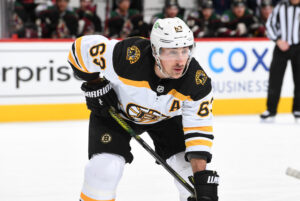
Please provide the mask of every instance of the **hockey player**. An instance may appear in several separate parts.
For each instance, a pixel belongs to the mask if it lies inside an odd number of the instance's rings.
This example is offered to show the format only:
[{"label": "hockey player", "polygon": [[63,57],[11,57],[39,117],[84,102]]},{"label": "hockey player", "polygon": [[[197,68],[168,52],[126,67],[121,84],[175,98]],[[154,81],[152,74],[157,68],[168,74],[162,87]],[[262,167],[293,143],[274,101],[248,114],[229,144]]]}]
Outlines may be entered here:
[{"label": "hockey player", "polygon": [[214,171],[206,170],[206,164],[210,162],[212,157],[211,150],[213,135],[212,123],[213,119],[212,110],[212,91],[211,80],[192,55],[195,46],[192,32],[180,18],[166,18],[157,20],[152,29],[150,40],[138,37],[126,39],[122,41],[111,40],[99,35],[85,36],[77,39],[73,44],[69,54],[68,60],[76,75],[86,81],[81,87],[85,94],[87,106],[91,111],[89,126],[89,161],[85,168],[84,181],[80,198],[83,201],[102,201],[115,200],[116,196],[115,192],[122,175],[125,163],[131,163],[133,159],[129,143],[131,136],[108,114],[108,107],[112,106],[118,109],[125,121],[139,134],[147,131],[154,143],[156,152],[176,171],[184,178],[193,175],[193,183],[195,190],[196,198],[191,198],[190,193],[179,184],[175,182],[180,194],[180,201],[194,200],[201,201],[217,201],[218,174]]}]

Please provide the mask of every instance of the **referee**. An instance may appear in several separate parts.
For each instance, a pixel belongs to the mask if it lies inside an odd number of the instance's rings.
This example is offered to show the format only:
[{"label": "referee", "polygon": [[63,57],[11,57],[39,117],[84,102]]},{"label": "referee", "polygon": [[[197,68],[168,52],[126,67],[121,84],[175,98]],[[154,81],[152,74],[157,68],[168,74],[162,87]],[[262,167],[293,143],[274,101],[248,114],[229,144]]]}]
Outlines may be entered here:
[{"label": "referee", "polygon": [[292,112],[297,121],[300,119],[300,0],[281,0],[275,7],[272,13],[268,18],[266,25],[268,37],[276,43],[276,45],[273,52],[273,56],[270,68],[269,81],[267,100],[267,110],[259,116],[264,120],[269,119],[273,119],[277,112],[277,108],[280,97],[282,83],[288,60],[291,60],[293,76],[294,86],[294,95]]}]

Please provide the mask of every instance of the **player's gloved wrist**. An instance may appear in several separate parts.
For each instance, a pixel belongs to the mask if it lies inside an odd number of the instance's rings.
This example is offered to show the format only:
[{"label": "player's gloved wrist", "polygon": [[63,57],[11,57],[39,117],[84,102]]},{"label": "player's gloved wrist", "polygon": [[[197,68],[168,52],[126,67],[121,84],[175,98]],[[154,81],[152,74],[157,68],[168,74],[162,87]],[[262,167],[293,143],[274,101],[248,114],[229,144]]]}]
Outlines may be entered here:
[{"label": "player's gloved wrist", "polygon": [[216,171],[206,170],[202,171],[196,172],[194,174],[194,185],[196,196],[196,201],[218,201],[218,191],[217,191],[219,180],[219,176]]},{"label": "player's gloved wrist", "polygon": [[81,90],[84,91],[87,107],[88,109],[97,114],[103,116],[107,116],[109,107],[112,106],[117,109],[118,107],[118,99],[116,94],[109,81],[105,79],[101,79],[101,81],[92,84],[87,82],[84,82],[81,86]]},{"label": "player's gloved wrist", "polygon": [[191,197],[191,196],[187,198],[187,201],[196,201],[196,198],[195,197]]}]

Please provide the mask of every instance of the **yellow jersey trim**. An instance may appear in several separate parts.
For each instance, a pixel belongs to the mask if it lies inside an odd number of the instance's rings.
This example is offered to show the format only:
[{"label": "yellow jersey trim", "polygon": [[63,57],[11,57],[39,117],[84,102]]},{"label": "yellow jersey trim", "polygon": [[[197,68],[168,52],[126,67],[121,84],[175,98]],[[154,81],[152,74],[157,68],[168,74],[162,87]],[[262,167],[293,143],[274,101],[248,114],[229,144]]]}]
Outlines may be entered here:
[{"label": "yellow jersey trim", "polygon": [[79,60],[80,65],[83,67],[84,71],[88,72],[88,71],[83,61],[83,59],[81,53],[81,42],[83,37],[78,38],[75,42],[75,47],[77,56]]},{"label": "yellow jersey trim", "polygon": [[138,87],[142,87],[151,89],[150,85],[149,85],[148,81],[137,81],[131,80],[124,78],[123,78],[119,76],[119,80],[125,84],[128,85]]},{"label": "yellow jersey trim", "polygon": [[201,127],[185,127],[183,128],[184,132],[195,130],[200,131],[198,130],[208,132],[213,132],[213,127],[211,126],[205,126]]},{"label": "yellow jersey trim", "polygon": [[212,147],[212,143],[213,144],[211,141],[203,140],[190,140],[192,141],[185,142],[186,147],[197,146],[205,146]]},{"label": "yellow jersey trim", "polygon": [[84,71],[78,66],[73,57],[71,51],[69,51],[69,55],[68,58],[72,65],[74,66],[79,70],[84,72],[86,71]]},{"label": "yellow jersey trim", "polygon": [[190,96],[186,96],[182,94],[174,89],[173,89],[169,92],[167,93],[170,95],[171,95],[176,98],[182,101],[189,100],[189,101],[193,101]]},{"label": "yellow jersey trim", "polygon": [[80,197],[85,201],[115,201],[115,199],[109,200],[97,200],[89,197],[82,193],[81,193]]}]

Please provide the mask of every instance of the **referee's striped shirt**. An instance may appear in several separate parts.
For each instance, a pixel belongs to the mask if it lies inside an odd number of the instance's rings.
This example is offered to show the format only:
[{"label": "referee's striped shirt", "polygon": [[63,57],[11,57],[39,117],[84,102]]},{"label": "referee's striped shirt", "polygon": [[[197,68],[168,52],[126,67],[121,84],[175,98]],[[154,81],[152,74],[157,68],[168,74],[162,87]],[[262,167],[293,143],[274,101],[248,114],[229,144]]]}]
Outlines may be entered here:
[{"label": "referee's striped shirt", "polygon": [[279,39],[286,41],[291,45],[295,45],[300,43],[300,4],[294,5],[291,4],[289,0],[283,0],[276,5],[272,13],[269,17],[266,24],[267,32],[267,34],[270,39],[275,41]]}]

